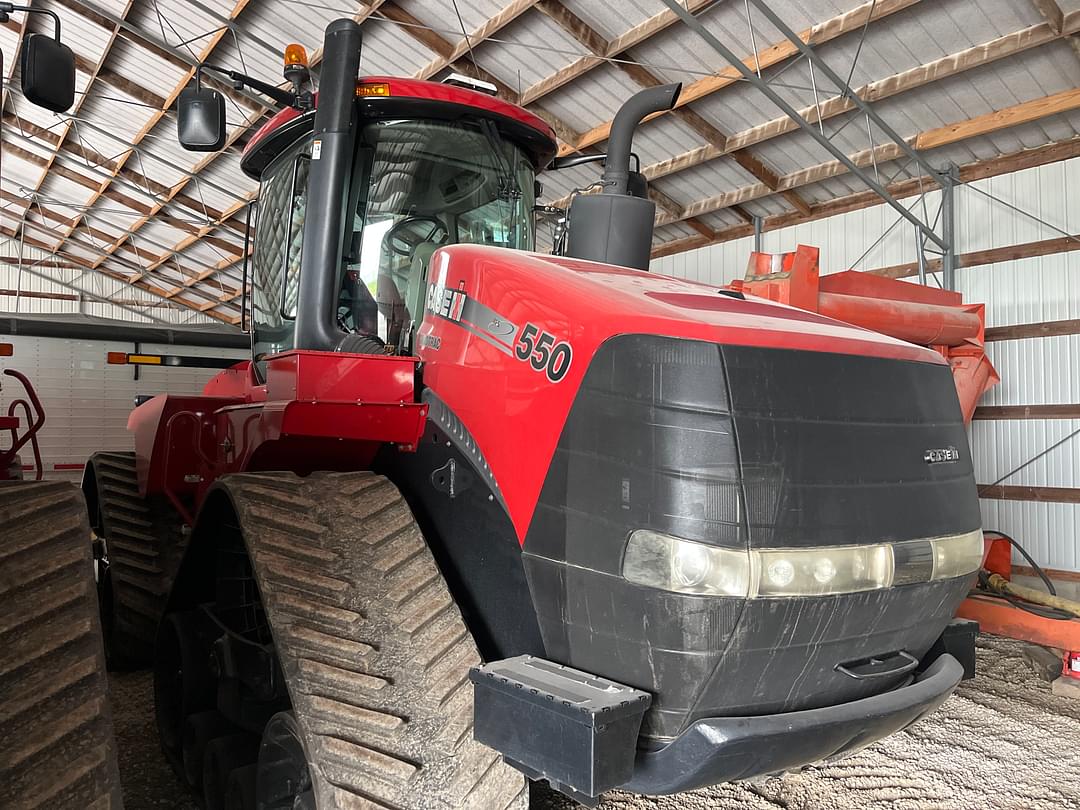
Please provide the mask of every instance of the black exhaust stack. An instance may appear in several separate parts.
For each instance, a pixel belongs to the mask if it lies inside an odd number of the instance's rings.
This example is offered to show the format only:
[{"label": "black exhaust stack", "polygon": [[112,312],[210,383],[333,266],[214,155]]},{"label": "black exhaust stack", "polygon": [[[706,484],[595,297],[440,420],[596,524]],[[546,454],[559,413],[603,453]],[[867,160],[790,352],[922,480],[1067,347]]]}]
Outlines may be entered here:
[{"label": "black exhaust stack", "polygon": [[345,188],[351,172],[356,138],[355,104],[361,45],[360,25],[348,18],[332,21],[325,31],[318,103],[315,115],[313,150],[308,182],[308,213],[304,225],[298,307],[295,325],[295,346],[300,349],[334,350],[347,335],[337,325],[335,316],[346,202]]},{"label": "black exhaust stack", "polygon": [[602,179],[604,184],[603,193],[598,195],[579,195],[574,198],[569,209],[567,247],[565,252],[568,256],[644,270],[648,270],[656,206],[644,196],[641,176],[630,171],[631,149],[634,132],[643,119],[651,113],[671,109],[677,102],[681,89],[681,82],[645,89],[631,97],[620,109],[613,122],[609,139],[607,159]]}]

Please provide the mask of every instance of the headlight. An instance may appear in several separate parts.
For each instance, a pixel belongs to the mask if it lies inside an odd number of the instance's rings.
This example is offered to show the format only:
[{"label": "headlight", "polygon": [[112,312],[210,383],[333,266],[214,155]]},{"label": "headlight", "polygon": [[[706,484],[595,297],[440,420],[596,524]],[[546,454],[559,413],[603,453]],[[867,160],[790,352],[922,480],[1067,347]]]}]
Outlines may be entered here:
[{"label": "headlight", "polygon": [[984,545],[982,533],[981,531],[951,537],[939,538],[930,541],[933,551],[933,579],[945,579],[964,575],[976,570],[982,565],[984,553]]},{"label": "headlight", "polygon": [[670,591],[702,595],[753,597],[818,596],[858,592],[963,576],[978,570],[983,558],[982,530],[946,537],[881,544],[793,549],[734,550],[715,547],[648,530],[636,530],[630,535],[623,563],[623,576],[630,582]]},{"label": "headlight", "polygon": [[623,575],[629,581],[665,590],[704,595],[735,596],[749,596],[750,570],[750,557],[746,552],[713,547],[647,530],[637,530],[632,533],[623,562]]},{"label": "headlight", "polygon": [[893,563],[891,548],[887,545],[823,548],[808,550],[779,549],[750,552],[761,560],[756,596],[809,596],[856,592],[887,587],[892,583]]}]

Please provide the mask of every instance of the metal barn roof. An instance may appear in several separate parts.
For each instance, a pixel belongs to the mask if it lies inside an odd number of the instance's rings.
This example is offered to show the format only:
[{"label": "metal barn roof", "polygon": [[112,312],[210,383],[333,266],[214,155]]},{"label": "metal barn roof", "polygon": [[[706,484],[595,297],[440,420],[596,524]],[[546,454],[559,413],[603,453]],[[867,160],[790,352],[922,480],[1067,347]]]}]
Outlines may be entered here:
[{"label": "metal barn roof", "polygon": [[[232,325],[239,322],[244,212],[257,187],[238,170],[241,147],[272,111],[257,94],[227,89],[230,133],[225,150],[208,155],[185,152],[175,140],[174,102],[200,61],[208,61],[272,81],[280,76],[280,51],[294,40],[317,52],[327,22],[345,15],[361,20],[365,38],[362,71],[438,79],[455,70],[495,81],[502,95],[537,112],[557,129],[562,154],[603,150],[611,120],[621,101],[642,87],[671,80],[685,83],[680,105],[642,125],[634,144],[658,206],[654,253],[663,255],[745,235],[755,226],[779,227],[867,204],[867,185],[812,135],[802,130],[663,0],[330,0],[36,0],[34,8],[56,12],[78,63],[76,105],[60,116],[30,105],[18,92],[18,51],[25,32],[52,30],[44,16],[14,13],[0,27],[0,47],[5,57],[0,235],[36,252],[37,273],[108,277],[115,295],[134,284],[140,296]],[[1080,154],[1080,0],[778,0],[767,5],[814,53],[811,61],[754,4],[727,0],[684,0],[703,27],[890,192],[902,197],[932,183],[908,149],[940,171],[955,166],[960,178],[998,173]],[[545,201],[561,202],[596,179],[595,166],[545,174]],[[874,122],[852,102],[852,92],[873,106]],[[843,79],[839,87],[822,74],[823,65]],[[895,130],[904,144],[889,139],[878,120]]]}]

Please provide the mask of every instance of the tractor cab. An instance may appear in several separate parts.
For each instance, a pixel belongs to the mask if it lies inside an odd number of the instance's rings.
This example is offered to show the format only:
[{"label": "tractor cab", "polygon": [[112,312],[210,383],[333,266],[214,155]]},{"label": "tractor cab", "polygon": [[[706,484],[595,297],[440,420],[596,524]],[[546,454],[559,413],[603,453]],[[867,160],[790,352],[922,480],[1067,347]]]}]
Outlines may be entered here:
[{"label": "tractor cab", "polygon": [[[550,160],[556,147],[552,132],[540,119],[481,92],[464,87],[411,80],[378,78],[359,81],[355,109],[356,143],[343,198],[344,224],[334,275],[335,325],[350,337],[341,349],[366,353],[408,354],[423,314],[429,266],[433,252],[444,245],[468,243],[524,250],[534,249],[533,211],[536,200],[536,173]],[[303,112],[290,107],[277,115],[253,138],[244,155],[243,169],[261,182],[251,266],[251,321],[257,372],[263,357],[294,348],[310,170],[322,156],[323,143],[313,135],[314,109]]]}]

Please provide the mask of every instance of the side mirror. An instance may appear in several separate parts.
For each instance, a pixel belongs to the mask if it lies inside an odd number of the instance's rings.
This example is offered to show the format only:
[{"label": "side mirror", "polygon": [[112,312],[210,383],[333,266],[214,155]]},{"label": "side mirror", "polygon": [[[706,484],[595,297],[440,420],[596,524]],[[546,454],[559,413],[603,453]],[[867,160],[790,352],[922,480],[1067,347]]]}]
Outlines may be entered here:
[{"label": "side mirror", "polygon": [[43,34],[29,34],[23,44],[20,60],[21,84],[22,93],[30,103],[57,113],[65,112],[73,106],[75,91],[75,60],[71,49],[58,40]]},{"label": "side mirror", "polygon": [[179,95],[177,105],[177,124],[178,138],[182,147],[190,151],[203,152],[214,152],[223,148],[226,137],[225,98],[221,93],[213,89],[201,87],[198,82],[193,86],[186,88]]}]

